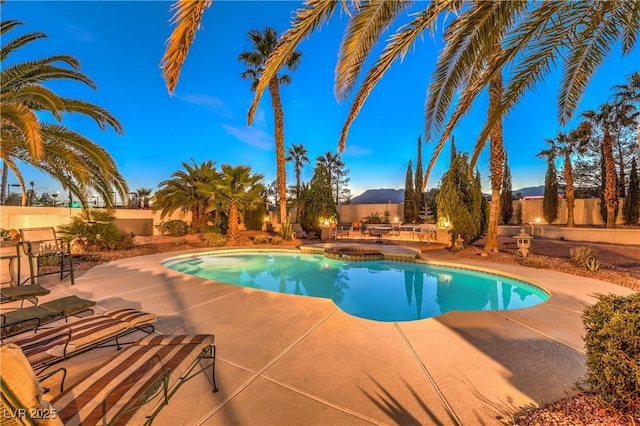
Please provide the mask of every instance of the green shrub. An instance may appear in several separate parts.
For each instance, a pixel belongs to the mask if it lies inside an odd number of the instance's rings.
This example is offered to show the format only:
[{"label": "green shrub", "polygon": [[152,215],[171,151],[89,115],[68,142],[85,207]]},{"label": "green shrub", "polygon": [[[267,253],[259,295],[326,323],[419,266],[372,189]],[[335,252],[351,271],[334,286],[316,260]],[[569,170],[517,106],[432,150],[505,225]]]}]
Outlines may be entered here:
[{"label": "green shrub", "polygon": [[203,227],[200,229],[200,232],[204,234],[211,233],[221,233],[220,229],[218,226],[212,225],[208,225]]},{"label": "green shrub", "polygon": [[134,247],[133,237],[119,230],[114,223],[115,218],[111,212],[106,210],[90,209],[83,209],[79,215],[74,216],[69,224],[62,225],[58,227],[58,232],[61,237],[72,240],[76,248],[81,251],[113,249],[126,249]]},{"label": "green shrub", "polygon": [[218,232],[211,232],[203,234],[204,240],[208,246],[213,247],[220,247],[226,245],[227,241],[227,238]]},{"label": "green shrub", "polygon": [[165,235],[177,237],[185,236],[187,233],[188,227],[187,223],[181,220],[170,220],[165,222],[163,221],[157,224],[156,227],[161,234],[161,235]]},{"label": "green shrub", "polygon": [[586,349],[586,356],[588,373],[587,380],[590,390],[596,394],[603,403],[633,415],[640,415],[640,293],[635,293],[629,296],[606,295],[600,294],[596,295],[598,302],[584,310],[582,317],[586,333],[584,338]]}]

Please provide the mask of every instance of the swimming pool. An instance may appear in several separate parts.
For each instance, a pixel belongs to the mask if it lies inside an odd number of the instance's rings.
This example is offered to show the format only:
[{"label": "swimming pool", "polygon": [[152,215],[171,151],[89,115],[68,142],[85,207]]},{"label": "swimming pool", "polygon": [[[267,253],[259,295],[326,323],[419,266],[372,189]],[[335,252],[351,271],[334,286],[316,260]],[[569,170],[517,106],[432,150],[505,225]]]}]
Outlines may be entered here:
[{"label": "swimming pool", "polygon": [[381,321],[410,321],[434,317],[452,311],[477,311],[518,309],[536,305],[548,300],[548,294],[539,288],[514,279],[471,270],[417,263],[388,260],[362,261],[350,261],[328,258],[318,254],[306,254],[287,252],[213,252],[193,256],[170,259],[162,263],[167,268],[187,274],[221,282],[257,289],[304,296],[329,298],[340,308],[349,314],[363,318]]}]

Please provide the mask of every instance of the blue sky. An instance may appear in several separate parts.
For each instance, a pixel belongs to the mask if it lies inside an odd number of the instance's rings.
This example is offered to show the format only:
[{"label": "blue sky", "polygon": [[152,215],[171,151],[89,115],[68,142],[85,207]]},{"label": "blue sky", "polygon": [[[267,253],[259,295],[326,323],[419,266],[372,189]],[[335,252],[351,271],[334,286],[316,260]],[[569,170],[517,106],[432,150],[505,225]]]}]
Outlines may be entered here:
[{"label": "blue sky", "polygon": [[[155,188],[181,166],[182,162],[214,160],[217,164],[250,165],[255,172],[264,174],[266,183],[275,180],[275,159],[273,139],[273,117],[268,94],[263,97],[254,124],[247,128],[246,113],[253,96],[249,89],[250,83],[239,77],[244,68],[237,59],[239,52],[252,49],[247,37],[248,30],[272,26],[279,34],[288,28],[293,12],[302,3],[293,1],[215,1],[208,11],[184,66],[174,96],[168,95],[159,67],[166,40],[170,34],[171,3],[166,1],[111,2],[59,1],[8,1],[2,7],[3,18],[23,21],[26,25],[8,33],[2,43],[23,33],[38,31],[48,34],[48,38],[31,43],[10,57],[11,62],[58,54],[69,54],[80,60],[83,72],[92,78],[99,88],[95,91],[79,83],[58,81],[48,86],[62,95],[86,100],[106,108],[122,122],[126,133],[121,137],[111,130],[102,133],[89,118],[69,115],[63,120],[67,126],[80,132],[105,148],[113,157],[132,190],[144,187]],[[343,158],[349,171],[351,194],[356,195],[369,188],[403,188],[408,159],[415,161],[417,136],[423,131],[426,91],[438,51],[437,41],[426,35],[402,62],[397,61],[374,90],[351,128]],[[335,150],[350,102],[337,103],[333,94],[334,70],[340,42],[346,23],[345,17],[336,12],[333,20],[298,46],[303,53],[301,65],[291,75],[292,83],[281,90],[285,119],[285,144],[304,144],[312,162],[303,169],[303,180],[310,179],[316,156]],[[559,77],[557,72],[525,97],[504,122],[504,137],[515,188],[543,184],[546,165],[535,156],[558,131],[556,100]],[[621,59],[618,50],[613,53],[595,75],[577,111],[595,109],[609,98],[613,85],[622,83],[640,61],[639,49]],[[485,118],[487,96],[481,96],[455,132],[457,149],[469,152]],[[41,192],[61,190],[60,185],[53,179],[25,168],[26,181],[34,180]],[[449,155],[442,155],[427,185],[435,187],[447,167]],[[489,191],[487,156],[486,151],[478,162],[485,192]],[[423,162],[428,163],[432,148],[428,143],[423,149]],[[288,183],[294,183],[293,165],[288,163]],[[576,126],[576,119],[568,127]]]}]

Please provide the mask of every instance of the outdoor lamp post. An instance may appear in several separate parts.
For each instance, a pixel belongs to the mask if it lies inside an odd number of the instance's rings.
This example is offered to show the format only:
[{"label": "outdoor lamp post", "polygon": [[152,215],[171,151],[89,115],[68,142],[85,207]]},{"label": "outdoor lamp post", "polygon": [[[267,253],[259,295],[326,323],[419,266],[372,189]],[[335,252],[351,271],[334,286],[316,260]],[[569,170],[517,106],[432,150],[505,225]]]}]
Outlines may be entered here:
[{"label": "outdoor lamp post", "polygon": [[514,237],[517,241],[517,245],[518,251],[522,256],[523,258],[528,256],[529,251],[533,238],[531,235],[527,234],[523,227],[521,228],[520,233]]}]

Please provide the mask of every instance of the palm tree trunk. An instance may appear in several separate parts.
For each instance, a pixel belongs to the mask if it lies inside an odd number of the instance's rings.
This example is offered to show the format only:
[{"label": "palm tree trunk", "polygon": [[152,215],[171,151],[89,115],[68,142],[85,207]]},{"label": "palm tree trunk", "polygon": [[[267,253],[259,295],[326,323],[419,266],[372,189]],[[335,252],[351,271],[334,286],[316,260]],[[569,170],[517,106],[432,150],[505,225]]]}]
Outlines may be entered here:
[{"label": "palm tree trunk", "polygon": [[5,203],[7,194],[7,188],[8,172],[8,168],[5,162],[3,160],[2,174],[0,192],[0,201],[3,205]]},{"label": "palm tree trunk", "polygon": [[238,220],[238,209],[235,200],[231,200],[229,215],[228,239],[232,241],[238,240],[237,239],[239,231]]},{"label": "palm tree trunk", "polygon": [[572,173],[572,167],[570,157],[570,153],[566,151],[564,162],[564,174],[565,182],[566,186],[565,191],[567,207],[567,227],[575,227],[574,216],[574,197],[574,185]]},{"label": "palm tree trunk", "polygon": [[[500,210],[500,194],[503,177],[504,165],[503,134],[502,119],[492,127],[490,134],[490,167],[492,194],[486,241],[484,251],[498,251],[498,221]],[[489,116],[499,104],[502,98],[503,90],[503,81],[501,73],[498,73],[491,81],[489,87]],[[500,50],[499,45],[496,50],[496,55]]]},{"label": "palm tree trunk", "polygon": [[269,82],[269,89],[272,100],[272,105],[274,112],[274,126],[276,150],[277,179],[278,187],[278,192],[280,200],[280,220],[281,224],[287,217],[286,179],[284,136],[284,116],[279,91],[279,83],[276,77]]},{"label": "palm tree trunk", "polygon": [[607,219],[606,228],[613,229],[616,227],[616,215],[617,197],[615,161],[613,154],[612,137],[607,129],[605,131],[602,147],[605,166],[605,192],[604,196],[607,209]]},{"label": "palm tree trunk", "polygon": [[197,231],[198,231],[207,226],[208,222],[208,218],[206,213],[204,213],[205,209],[197,206],[193,206],[191,210],[192,214],[191,226]]},{"label": "palm tree trunk", "polygon": [[300,197],[300,176],[301,172],[300,167],[296,167],[295,171],[296,173],[296,201],[299,201]]}]

